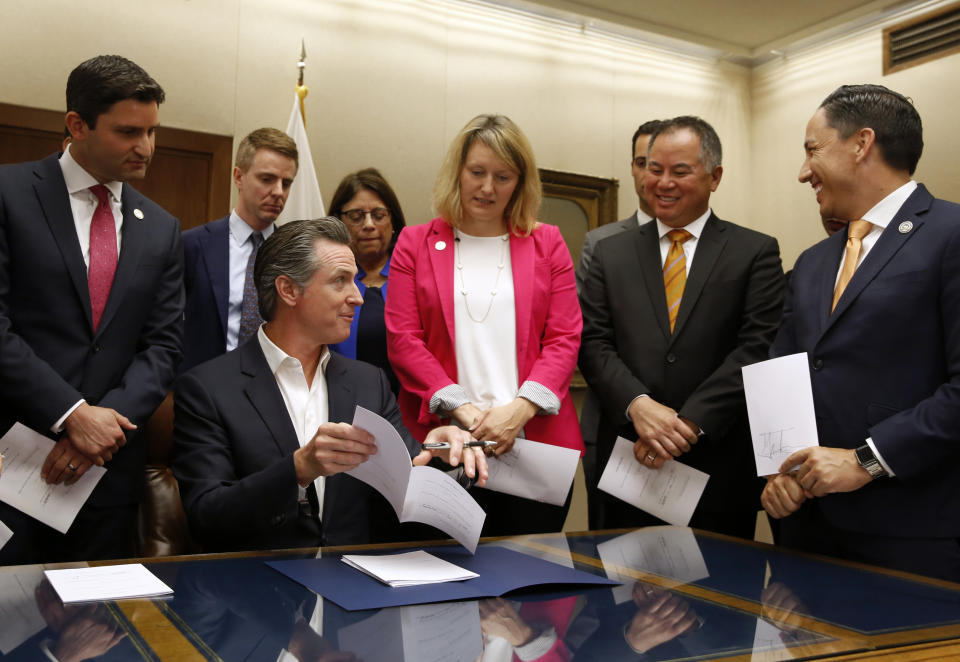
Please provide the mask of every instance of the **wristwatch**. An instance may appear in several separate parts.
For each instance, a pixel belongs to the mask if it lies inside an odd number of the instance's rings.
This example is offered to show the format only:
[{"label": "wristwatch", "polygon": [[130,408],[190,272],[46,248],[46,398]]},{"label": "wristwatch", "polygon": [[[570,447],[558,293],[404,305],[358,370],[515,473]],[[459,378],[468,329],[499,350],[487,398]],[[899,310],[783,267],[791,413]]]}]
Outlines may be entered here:
[{"label": "wristwatch", "polygon": [[856,457],[859,465],[865,469],[870,475],[874,479],[882,477],[886,477],[889,475],[879,462],[870,446],[865,444],[855,450]]}]

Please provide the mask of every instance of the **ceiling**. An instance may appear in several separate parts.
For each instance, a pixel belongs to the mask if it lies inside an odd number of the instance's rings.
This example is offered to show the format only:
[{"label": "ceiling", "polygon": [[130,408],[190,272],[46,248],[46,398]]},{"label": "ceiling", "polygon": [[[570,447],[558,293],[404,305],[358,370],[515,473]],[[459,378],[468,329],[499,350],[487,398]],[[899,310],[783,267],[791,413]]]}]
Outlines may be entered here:
[{"label": "ceiling", "polygon": [[609,27],[637,30],[718,50],[729,57],[751,61],[761,60],[773,50],[849,24],[856,25],[874,21],[922,4],[931,4],[920,0],[805,0],[801,2],[784,2],[780,0],[500,0],[499,4],[521,7],[540,13],[577,17],[587,22],[595,21]]}]

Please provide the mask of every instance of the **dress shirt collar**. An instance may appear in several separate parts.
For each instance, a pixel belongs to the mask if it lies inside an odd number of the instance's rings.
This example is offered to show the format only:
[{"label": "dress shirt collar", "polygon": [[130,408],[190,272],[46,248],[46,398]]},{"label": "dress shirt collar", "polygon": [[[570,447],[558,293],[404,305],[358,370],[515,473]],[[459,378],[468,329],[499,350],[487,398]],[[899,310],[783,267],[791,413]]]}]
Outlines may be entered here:
[{"label": "dress shirt collar", "polygon": [[713,211],[709,209],[701,216],[682,228],[673,228],[666,225],[658,219],[656,220],[659,236],[662,240],[668,232],[674,229],[686,229],[694,238],[698,240],[702,233],[705,225]]},{"label": "dress shirt collar", "polygon": [[[229,228],[231,237],[237,246],[240,246],[247,242],[254,231],[237,213],[235,209],[231,213],[229,219]],[[275,224],[272,224],[262,232],[264,240],[268,239],[272,234],[275,228]]]},{"label": "dress shirt collar", "polygon": [[636,213],[636,217],[638,225],[642,225],[654,219],[641,209],[639,207]]},{"label": "dress shirt collar", "polygon": [[[70,145],[67,146],[59,160],[68,193],[72,195],[100,183],[74,159],[70,151]],[[105,184],[116,202],[121,199],[123,182],[112,181]],[[95,198],[91,191],[90,195]]]},{"label": "dress shirt collar", "polygon": [[868,221],[875,226],[885,229],[902,206],[918,186],[914,180],[911,180],[889,194],[868,211],[862,218]]},{"label": "dress shirt collar", "polygon": [[[267,335],[264,330],[265,326],[262,324],[258,331],[257,337],[261,348],[273,375],[276,377],[277,373],[284,367],[289,366],[303,367],[298,359],[289,355],[276,345]],[[325,371],[331,355],[328,346],[324,346],[319,363],[319,370],[325,377]]]}]

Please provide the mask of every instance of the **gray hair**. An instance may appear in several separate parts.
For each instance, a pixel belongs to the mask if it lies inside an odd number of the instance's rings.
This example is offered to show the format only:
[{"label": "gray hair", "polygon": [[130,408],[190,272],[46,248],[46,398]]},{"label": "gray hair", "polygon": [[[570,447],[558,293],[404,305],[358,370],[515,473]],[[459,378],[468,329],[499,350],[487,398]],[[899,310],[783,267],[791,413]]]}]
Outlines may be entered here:
[{"label": "gray hair", "polygon": [[316,241],[325,240],[349,246],[350,236],[344,224],[337,218],[328,216],[316,219],[294,221],[277,227],[271,236],[260,246],[254,268],[254,280],[257,290],[260,314],[264,320],[271,321],[274,315],[277,297],[275,283],[278,277],[287,276],[301,288],[305,288],[315,272],[324,266],[316,257]]},{"label": "gray hair", "polygon": [[720,140],[714,128],[704,120],[695,116],[680,116],[663,121],[651,136],[647,152],[651,150],[658,136],[675,132],[681,129],[688,129],[698,136],[700,140],[699,158],[705,169],[710,173],[722,163],[722,149]]}]

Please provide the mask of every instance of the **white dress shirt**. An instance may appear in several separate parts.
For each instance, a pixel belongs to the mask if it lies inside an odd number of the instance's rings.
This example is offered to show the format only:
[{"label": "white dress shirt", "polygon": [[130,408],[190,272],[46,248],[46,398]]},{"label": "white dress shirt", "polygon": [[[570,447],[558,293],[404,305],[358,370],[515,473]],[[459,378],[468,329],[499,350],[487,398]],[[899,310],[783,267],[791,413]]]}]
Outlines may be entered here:
[{"label": "white dress shirt", "polygon": [[[858,269],[867,255],[876,243],[883,231],[889,224],[905,202],[918,186],[915,181],[911,180],[889,194],[868,211],[862,218],[873,225],[870,231],[861,241],[861,249],[857,264]],[[866,443],[871,449],[882,467],[892,478],[895,474],[883,458],[871,438],[867,438]],[[838,281],[846,256],[846,248],[845,246],[840,262],[835,281]]]},{"label": "white dress shirt", "polygon": [[[301,361],[287,354],[270,340],[261,325],[257,335],[262,350],[279,388],[298,439],[301,448],[310,442],[320,425],[329,421],[328,392],[325,371],[330,358],[329,349],[325,347],[312,382],[308,385]],[[324,476],[319,476],[314,481],[318,499],[318,519],[322,517],[324,498]],[[298,486],[300,499],[306,499],[305,488]]]},{"label": "white dress shirt", "polygon": [[[98,198],[89,188],[100,183],[74,160],[70,152],[70,145],[68,145],[59,160],[68,194],[72,214],[83,259],[85,265],[89,270],[90,236],[90,229],[95,211],[99,203]],[[118,181],[104,183],[110,194],[110,203],[115,223],[118,259],[120,252],[123,220],[121,208],[122,183]],[[50,428],[53,433],[62,432],[64,421],[85,401],[81,399],[72,405]]]},{"label": "white dress shirt", "polygon": [[[237,348],[242,311],[242,305],[247,263],[252,252],[253,248],[250,238],[254,231],[233,209],[229,218],[229,290],[226,343],[226,352]],[[271,225],[261,233],[265,241],[271,236],[275,228],[275,223]]]}]

